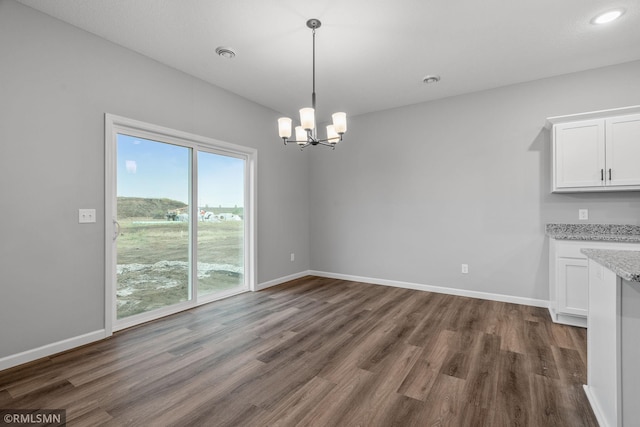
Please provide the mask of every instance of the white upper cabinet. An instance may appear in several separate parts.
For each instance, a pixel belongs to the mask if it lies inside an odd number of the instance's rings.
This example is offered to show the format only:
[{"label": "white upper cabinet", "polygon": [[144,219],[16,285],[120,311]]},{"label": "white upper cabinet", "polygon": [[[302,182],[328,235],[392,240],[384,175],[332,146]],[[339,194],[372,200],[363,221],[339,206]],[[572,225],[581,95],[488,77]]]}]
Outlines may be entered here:
[{"label": "white upper cabinet", "polygon": [[632,115],[607,119],[605,124],[606,134],[606,178],[609,185],[616,186],[640,186],[640,114]]},{"label": "white upper cabinet", "polygon": [[554,167],[556,188],[596,187],[604,185],[605,153],[605,123],[601,120],[589,120],[559,124],[554,127],[554,146],[555,162]]},{"label": "white upper cabinet", "polygon": [[612,191],[640,190],[640,107],[629,107],[629,108],[549,118],[546,124],[551,128],[552,140],[552,192]]}]

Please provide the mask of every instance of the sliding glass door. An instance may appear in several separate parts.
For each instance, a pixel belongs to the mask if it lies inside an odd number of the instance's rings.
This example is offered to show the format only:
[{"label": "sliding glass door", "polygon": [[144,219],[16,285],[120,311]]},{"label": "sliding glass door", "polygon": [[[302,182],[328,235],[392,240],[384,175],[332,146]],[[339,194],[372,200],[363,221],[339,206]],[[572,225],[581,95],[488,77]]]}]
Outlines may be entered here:
[{"label": "sliding glass door", "polygon": [[118,319],[178,304],[191,299],[190,272],[190,238],[191,224],[188,220],[188,210],[190,203],[190,174],[192,150],[193,149],[118,133],[117,138],[117,221],[120,231],[116,241],[117,266],[116,309]]},{"label": "sliding glass door", "polygon": [[[254,197],[251,183],[255,154],[250,150],[233,150],[223,143],[216,144],[200,137],[185,138],[185,134],[170,135],[167,129],[146,125],[150,129],[140,129],[138,121],[134,127],[112,122],[107,133],[107,158],[107,209],[112,212],[113,221],[106,224],[107,235],[112,237],[107,256],[108,268],[107,281],[111,283],[110,309],[112,330],[117,330],[182,310],[202,303],[248,290],[253,286],[252,263],[246,259],[253,259],[252,201]],[[114,122],[123,121],[130,126],[131,120],[114,117]]]},{"label": "sliding glass door", "polygon": [[197,160],[198,168],[198,205],[197,242],[198,295],[212,297],[236,292],[244,287],[245,279],[244,253],[245,227],[244,214],[245,182],[245,160],[215,153],[199,151]]}]

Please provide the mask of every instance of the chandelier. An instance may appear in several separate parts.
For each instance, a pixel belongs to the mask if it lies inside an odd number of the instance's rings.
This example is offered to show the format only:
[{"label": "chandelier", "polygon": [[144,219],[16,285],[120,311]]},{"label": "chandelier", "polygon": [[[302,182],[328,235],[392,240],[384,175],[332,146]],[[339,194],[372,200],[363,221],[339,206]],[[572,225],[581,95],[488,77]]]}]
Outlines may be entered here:
[{"label": "chandelier", "polygon": [[309,19],[306,23],[307,27],[312,28],[313,48],[313,77],[312,100],[312,108],[300,108],[300,126],[295,126],[295,140],[290,140],[292,132],[292,119],[288,117],[283,117],[278,119],[279,136],[283,139],[285,145],[289,143],[295,143],[302,149],[309,146],[322,145],[335,149],[336,144],[342,140],[343,134],[347,131],[346,117],[346,113],[342,112],[337,112],[332,115],[333,124],[327,126],[327,135],[325,139],[318,139],[315,121],[316,98],[315,87],[315,30],[321,26],[320,20],[316,19]]}]

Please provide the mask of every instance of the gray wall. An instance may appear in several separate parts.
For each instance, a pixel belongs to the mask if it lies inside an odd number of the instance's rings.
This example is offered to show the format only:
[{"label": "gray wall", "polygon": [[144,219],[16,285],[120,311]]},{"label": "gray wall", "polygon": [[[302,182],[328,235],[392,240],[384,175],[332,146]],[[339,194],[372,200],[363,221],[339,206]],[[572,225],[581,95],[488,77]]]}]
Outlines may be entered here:
[{"label": "gray wall", "polygon": [[[276,113],[260,106],[9,0],[0,0],[0,213],[0,358],[104,328],[104,294],[104,112],[111,113],[258,149],[258,284],[309,269],[308,194],[308,156],[294,149],[286,150],[277,136]],[[89,225],[78,225],[78,208],[97,208],[98,223]],[[290,262],[289,253],[296,252],[296,262]]]},{"label": "gray wall", "polygon": [[[501,88],[351,118],[344,143],[334,152],[314,151],[311,164],[311,261],[312,270],[538,299],[548,299],[548,253],[543,224],[551,222],[578,222],[578,208],[589,208],[590,222],[640,224],[640,192],[572,195],[550,194],[550,134],[544,127],[546,117],[640,104],[640,61]],[[460,274],[461,263],[469,264],[469,275]]]}]

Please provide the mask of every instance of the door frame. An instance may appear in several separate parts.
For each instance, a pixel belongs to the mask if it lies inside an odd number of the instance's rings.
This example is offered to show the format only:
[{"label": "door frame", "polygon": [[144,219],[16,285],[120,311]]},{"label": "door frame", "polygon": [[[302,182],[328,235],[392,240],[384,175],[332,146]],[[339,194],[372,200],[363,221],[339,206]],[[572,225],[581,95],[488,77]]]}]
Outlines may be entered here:
[{"label": "door frame", "polygon": [[[134,322],[118,321],[116,310],[116,246],[113,239],[118,231],[115,223],[117,206],[115,202],[117,195],[117,133],[123,133],[161,142],[173,142],[183,146],[192,148],[193,165],[197,164],[197,152],[201,150],[245,159],[245,194],[244,219],[245,225],[244,248],[245,282],[249,291],[256,291],[257,264],[256,260],[257,240],[257,149],[251,148],[213,139],[124,117],[106,113],[105,118],[105,256],[105,306],[104,319],[106,337],[110,336],[116,331],[147,321],[142,317],[135,316]],[[154,315],[147,320],[171,314],[210,302],[216,298],[206,297],[199,301],[195,291],[192,300],[154,311]],[[192,184],[190,190],[192,202],[190,208],[192,221],[197,217],[197,180],[192,180],[198,168],[191,167]],[[192,275],[197,267],[197,249],[195,243],[195,229],[191,233],[192,261]],[[191,283],[192,289],[196,291],[195,286]]]}]

